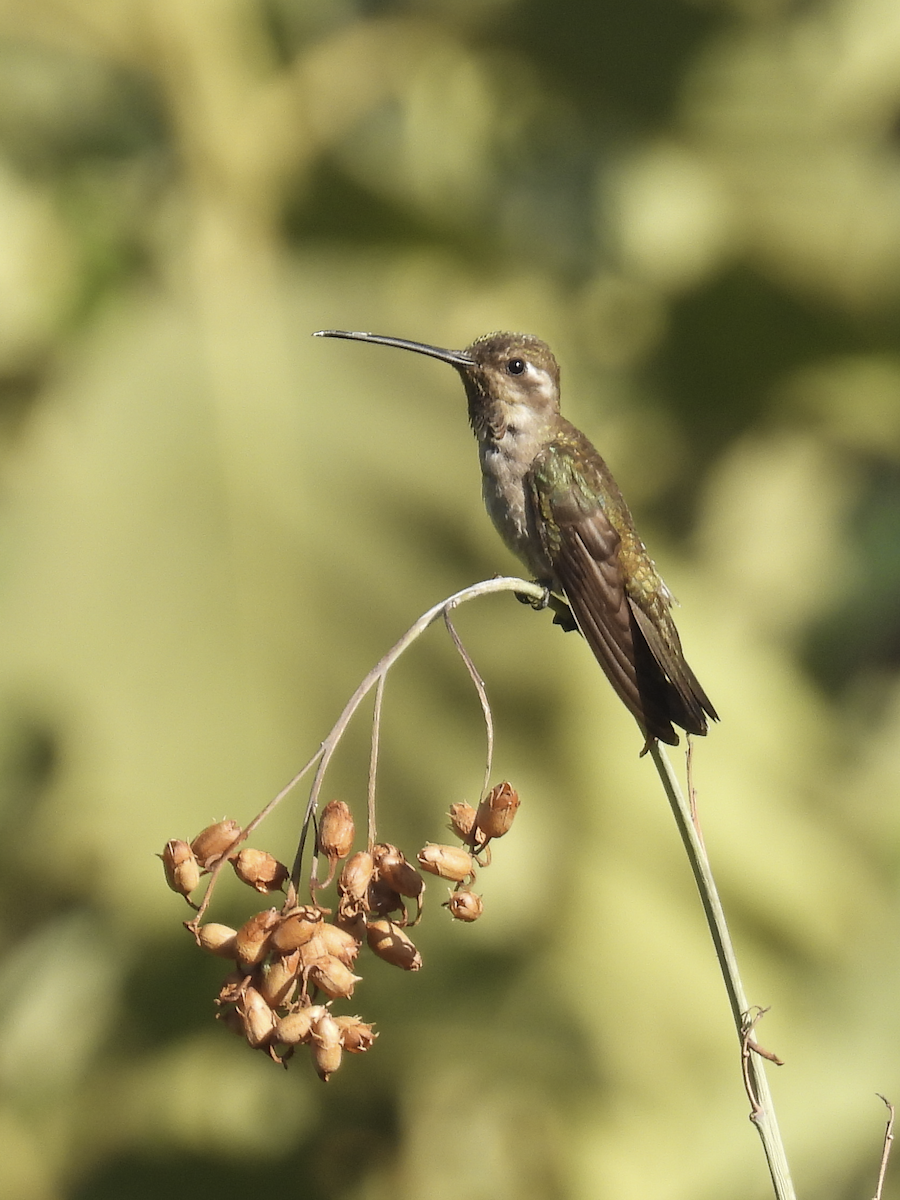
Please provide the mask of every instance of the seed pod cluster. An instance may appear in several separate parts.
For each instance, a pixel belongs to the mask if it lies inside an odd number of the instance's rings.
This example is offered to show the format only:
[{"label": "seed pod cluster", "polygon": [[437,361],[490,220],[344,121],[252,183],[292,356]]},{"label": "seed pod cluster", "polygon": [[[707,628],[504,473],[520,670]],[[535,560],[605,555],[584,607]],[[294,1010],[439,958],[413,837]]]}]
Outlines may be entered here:
[{"label": "seed pod cluster", "polygon": [[340,1065],[342,1052],[360,1053],[370,1048],[377,1034],[357,1016],[336,1018],[330,1009],[331,1002],[350,998],[361,977],[352,971],[361,945],[351,934],[327,920],[328,911],[316,905],[287,904],[281,910],[273,908],[256,912],[238,930],[212,922],[191,927],[200,946],[212,953],[232,959],[235,967],[226,977],[217,998],[222,1021],[245,1039],[250,1047],[266,1052],[274,1061],[286,1064],[301,1044],[308,1047],[317,1073],[326,1081]]},{"label": "seed pod cluster", "polygon": [[168,885],[181,894],[191,903],[190,894],[199,884],[201,877],[211,871],[223,857],[230,861],[238,878],[262,894],[283,890],[288,878],[288,868],[267,852],[249,847],[237,848],[242,836],[241,826],[235,821],[226,819],[205,828],[189,843],[176,839],[169,841],[161,855]]},{"label": "seed pod cluster", "polygon": [[[340,1066],[343,1053],[360,1054],[371,1048],[377,1035],[360,1017],[334,1014],[331,1006],[350,999],[362,976],[355,973],[362,946],[387,963],[407,971],[419,971],[423,960],[407,929],[421,920],[425,888],[424,871],[454,883],[446,905],[455,919],[470,923],[482,915],[482,899],[470,889],[491,841],[506,833],[518,807],[518,796],[507,782],[492,789],[476,808],[461,803],[451,807],[451,827],[464,845],[426,844],[411,863],[397,846],[383,841],[353,854],[354,826],[349,806],[336,800],[323,808],[317,831],[316,851],[328,861],[328,879],[309,883],[313,904],[300,904],[286,866],[267,852],[240,845],[244,832],[235,821],[224,820],[201,831],[190,843],[173,838],[161,854],[168,885],[188,900],[203,876],[228,859],[240,881],[262,896],[286,890],[285,903],[252,913],[239,928],[203,919],[209,893],[194,921],[186,922],[201,949],[232,962],[216,1000],[222,1022],[255,1049],[286,1065],[301,1045],[307,1047],[317,1073],[325,1082]],[[345,859],[336,883],[336,913],[316,902]]]},{"label": "seed pod cluster", "polygon": [[490,843],[508,833],[520,803],[518,792],[505,780],[492,788],[479,803],[477,809],[464,802],[453,804],[448,813],[450,820],[448,828],[464,843],[463,848],[428,843],[419,854],[418,860],[422,868],[457,883],[444,905],[455,919],[471,923],[479,918],[483,911],[483,898],[470,890],[475,878],[475,865],[486,868],[491,862]]}]

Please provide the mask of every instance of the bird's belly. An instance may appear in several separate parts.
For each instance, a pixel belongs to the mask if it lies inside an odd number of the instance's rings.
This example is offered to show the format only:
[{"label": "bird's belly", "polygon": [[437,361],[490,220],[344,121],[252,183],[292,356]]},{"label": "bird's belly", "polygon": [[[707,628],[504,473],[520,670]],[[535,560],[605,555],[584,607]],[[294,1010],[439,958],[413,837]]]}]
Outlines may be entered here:
[{"label": "bird's belly", "polygon": [[527,468],[510,460],[498,450],[482,453],[482,493],[486,509],[495,527],[506,545],[528,568],[537,579],[549,579],[552,575],[552,569],[541,548],[532,526],[524,483]]}]

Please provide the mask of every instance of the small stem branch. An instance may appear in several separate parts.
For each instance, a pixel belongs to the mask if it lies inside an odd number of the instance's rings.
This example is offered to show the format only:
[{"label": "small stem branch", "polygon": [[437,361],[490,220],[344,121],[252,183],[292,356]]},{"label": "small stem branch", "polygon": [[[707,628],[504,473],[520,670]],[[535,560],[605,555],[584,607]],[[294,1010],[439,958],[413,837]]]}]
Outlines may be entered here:
[{"label": "small stem branch", "polygon": [[887,1167],[894,1137],[895,1110],[893,1104],[883,1095],[876,1093],[887,1107],[889,1115],[884,1136],[882,1154],[874,1200],[881,1200]]},{"label": "small stem branch", "polygon": [[377,767],[380,744],[380,729],[384,687],[386,677],[382,675],[379,679],[376,687],[374,705],[367,796],[367,847],[370,854],[376,842],[377,833],[376,828],[376,787]]},{"label": "small stem branch", "polygon": [[654,738],[649,749],[674,815],[700,895],[722,974],[741,1048],[745,1084],[752,1104],[751,1118],[761,1138],[777,1200],[796,1200],[784,1147],[778,1127],[761,1055],[755,1051],[750,1035],[754,1024],[741,980],[732,942],[709,862],[690,805],[685,799],[670,762],[661,745]]},{"label": "small stem branch", "polygon": [[[233,851],[240,843],[244,841],[304,777],[320,758],[324,749],[320,747],[308,761],[243,829],[230,848]],[[209,906],[217,879],[230,857],[224,854],[212,868],[204,897],[190,925],[196,929]]]},{"label": "small stem branch", "polygon": [[444,614],[445,623],[455,647],[463,661],[475,687],[481,705],[486,734],[486,763],[481,796],[486,793],[492,769],[494,744],[494,728],[492,712],[488,699],[484,682],[457,633],[452,623],[449,606]]}]

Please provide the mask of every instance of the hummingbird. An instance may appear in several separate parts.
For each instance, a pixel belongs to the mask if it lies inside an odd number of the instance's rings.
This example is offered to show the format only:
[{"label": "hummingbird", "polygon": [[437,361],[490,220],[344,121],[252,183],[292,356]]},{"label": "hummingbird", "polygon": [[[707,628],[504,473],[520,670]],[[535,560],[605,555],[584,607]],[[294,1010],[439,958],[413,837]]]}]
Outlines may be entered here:
[{"label": "hummingbird", "polygon": [[636,719],[648,749],[653,739],[677,746],[676,725],[689,734],[704,735],[717,713],[685,659],[671,612],[672,597],[636,531],[630,511],[606,463],[585,435],[560,414],[560,368],[548,345],[533,335],[499,332],[481,336],[459,351],[393,337],[341,330],[321,330],[313,336],[349,339],[395,347],[439,359],[457,369],[466,391],[470,424],[477,440],[485,506],[501,538],[551,596],[563,599],[571,611],[568,628],[579,628],[620,699]]}]

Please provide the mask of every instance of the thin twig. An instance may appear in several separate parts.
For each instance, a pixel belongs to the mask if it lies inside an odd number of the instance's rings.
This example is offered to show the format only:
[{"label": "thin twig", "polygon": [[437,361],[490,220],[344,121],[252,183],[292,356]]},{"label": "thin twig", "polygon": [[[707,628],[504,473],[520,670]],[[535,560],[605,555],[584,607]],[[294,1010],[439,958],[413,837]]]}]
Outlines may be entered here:
[{"label": "thin twig", "polygon": [[387,676],[383,675],[379,678],[376,688],[374,702],[370,757],[367,793],[367,847],[370,854],[376,842],[376,783],[377,769],[380,741],[380,729],[384,687]]},{"label": "thin twig", "polygon": [[873,1200],[881,1200],[888,1162],[891,1152],[894,1135],[893,1133],[895,1114],[894,1105],[883,1095],[876,1093],[888,1109],[889,1115],[885,1132],[880,1166],[876,1190]]},{"label": "thin twig", "polygon": [[756,1006],[744,1014],[741,1045],[742,1068],[746,1094],[751,1103],[752,1119],[756,1120],[762,1111],[756,1090],[755,1081],[750,1065],[754,1055],[759,1055],[778,1066],[784,1065],[783,1060],[757,1042],[752,1035],[756,1026],[769,1009]]},{"label": "thin twig", "polygon": [[658,741],[652,739],[649,749],[674,815],[700,895],[722,974],[741,1048],[746,1087],[751,1104],[751,1118],[761,1138],[777,1200],[794,1200],[795,1196],[786,1155],[777,1122],[763,1064],[748,1036],[753,1023],[749,1016],[750,1010],[741,980],[733,946],[708,859],[693,816],[691,806],[685,799],[668,758]]},{"label": "thin twig", "polygon": [[444,614],[445,623],[454,645],[463,661],[475,687],[481,704],[486,733],[486,764],[481,796],[486,793],[492,770],[494,745],[494,728],[492,712],[488,699],[484,682],[462,642],[451,620],[449,607]]},{"label": "thin twig", "polygon": [[[325,751],[322,745],[309,760],[241,831],[229,849],[232,850],[247,838],[304,777],[320,758]],[[229,859],[227,854],[223,854],[210,871],[206,892],[194,918],[188,925],[196,930],[211,901],[213,889],[222,870]]]},{"label": "thin twig", "polygon": [[703,841],[702,830],[699,823],[696,800],[696,792],[693,779],[693,765],[694,743],[690,734],[686,734],[685,768],[686,774],[686,783],[691,817],[702,845]]},{"label": "thin twig", "polygon": [[[320,845],[320,826],[315,813],[311,815],[310,824],[313,834],[313,841],[315,852],[312,857],[308,882],[308,889],[310,898],[315,904],[316,898],[316,892],[318,888],[327,886],[327,881],[320,885],[318,881]],[[292,880],[291,887],[296,889]],[[329,874],[329,882],[331,877]]]}]

